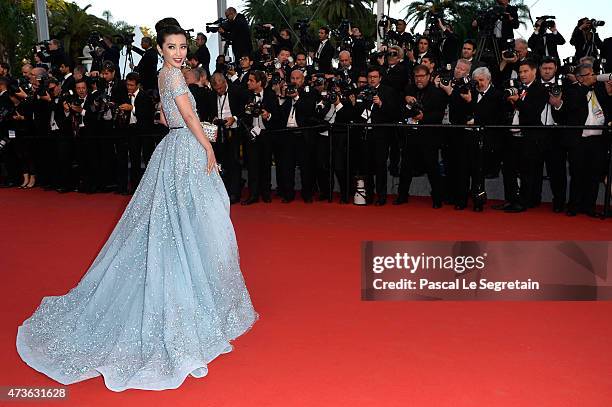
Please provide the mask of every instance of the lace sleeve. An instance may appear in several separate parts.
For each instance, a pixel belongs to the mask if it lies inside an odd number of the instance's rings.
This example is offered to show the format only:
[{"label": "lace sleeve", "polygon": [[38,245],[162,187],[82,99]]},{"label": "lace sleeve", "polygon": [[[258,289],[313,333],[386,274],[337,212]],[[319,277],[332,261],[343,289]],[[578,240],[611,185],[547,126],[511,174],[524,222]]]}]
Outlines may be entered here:
[{"label": "lace sleeve", "polygon": [[166,83],[167,88],[172,98],[182,95],[189,92],[189,90],[182,73],[179,69],[173,69],[168,72]]}]

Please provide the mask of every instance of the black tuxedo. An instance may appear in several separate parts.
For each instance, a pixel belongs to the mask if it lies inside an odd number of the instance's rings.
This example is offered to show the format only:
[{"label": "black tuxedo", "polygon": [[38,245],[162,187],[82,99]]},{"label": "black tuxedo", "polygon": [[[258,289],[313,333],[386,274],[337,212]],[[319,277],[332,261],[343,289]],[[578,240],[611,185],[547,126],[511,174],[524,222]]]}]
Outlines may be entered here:
[{"label": "black tuxedo", "polygon": [[331,40],[328,39],[323,47],[320,52],[318,51],[320,43],[315,52],[315,56],[314,60],[318,67],[318,72],[327,73],[332,73],[332,60],[334,56],[335,50],[331,43]]},{"label": "black tuxedo", "polygon": [[236,62],[244,55],[248,55],[252,53],[252,44],[250,27],[246,18],[242,13],[238,13],[235,18],[235,19],[227,23],[228,28],[224,34],[224,36],[232,41],[232,47]]},{"label": "black tuxedo", "polygon": [[222,167],[222,175],[227,190],[231,200],[235,201],[240,198],[241,186],[240,145],[241,145],[242,133],[241,124],[244,118],[245,106],[247,102],[247,96],[245,91],[241,87],[228,83],[226,95],[220,96],[214,91],[210,93],[208,113],[207,121],[212,122],[214,118],[220,118],[222,110],[221,106],[226,106],[229,99],[229,105],[232,116],[236,117],[237,121],[237,128],[231,128],[224,127],[219,135],[217,140],[213,145],[217,159]]},{"label": "black tuxedo", "polygon": [[[365,169],[367,177],[366,182],[367,197],[371,202],[375,188],[379,200],[386,200],[387,192],[387,162],[389,158],[389,150],[392,138],[396,136],[394,132],[390,132],[388,128],[380,128],[365,129],[364,150],[364,155],[363,160],[367,163]],[[377,94],[382,102],[382,107],[375,104],[368,106],[361,104],[356,105],[356,112],[357,117],[368,116],[372,124],[393,123],[398,121],[400,114],[399,106],[400,102],[400,96],[396,90],[382,83],[377,87]],[[374,175],[377,178],[374,184]]]},{"label": "black tuxedo", "polygon": [[[607,147],[605,136],[595,136],[582,137],[583,130],[566,130],[564,135],[566,143],[569,149],[568,154],[570,169],[570,193],[568,207],[569,211],[577,211],[594,212],[601,176],[604,171]],[[560,110],[553,110],[553,115],[559,124],[572,125],[585,125],[589,114],[590,102],[588,98],[590,89],[578,84],[567,86],[563,98],[563,104]],[[603,112],[605,123],[609,123],[611,119],[612,99],[607,93],[603,83],[597,83],[593,90]]]},{"label": "black tuxedo", "polygon": [[210,60],[211,58],[209,49],[208,49],[206,44],[201,45],[196,52],[196,55],[199,62],[209,75],[209,70]]},{"label": "black tuxedo", "polygon": [[60,85],[62,89],[62,92],[66,92],[70,90],[74,91],[75,89],[75,82],[76,82],[73,75],[72,74],[67,78],[62,78],[60,82]]},{"label": "black tuxedo", "polygon": [[[330,198],[333,191],[334,179],[334,173],[338,180],[342,201],[348,202],[350,188],[347,184],[349,175],[347,171],[347,152],[348,144],[346,127],[340,125],[349,123],[355,120],[355,109],[351,102],[347,100],[343,100],[333,111],[331,105],[324,108],[318,111],[318,118],[321,124],[333,123],[335,126],[328,131],[326,136],[324,132],[319,134],[317,142],[316,154],[317,168],[317,182],[319,186],[321,197],[326,197]],[[330,166],[330,147],[332,156],[331,169]],[[333,120],[329,117],[330,113]],[[328,117],[328,121],[324,120]]]},{"label": "black tuxedo", "polygon": [[[289,130],[281,134],[277,137],[280,153],[280,172],[277,166],[277,173],[281,173],[279,185],[285,200],[290,201],[295,198],[295,166],[299,163],[302,188],[302,199],[311,200],[314,187],[314,169],[316,138],[312,131]],[[287,97],[279,107],[280,128],[287,127],[289,118],[293,114],[298,127],[305,127],[316,124],[315,115],[315,106],[317,95],[314,91],[306,92],[301,88],[298,100]]]},{"label": "black tuxedo", "polygon": [[209,104],[212,96],[211,93],[214,93],[210,88],[206,87],[201,87],[196,84],[189,84],[188,87],[192,94],[195,100],[197,113],[200,121],[206,121],[212,119],[209,117],[210,113],[210,108]]},{"label": "black tuxedo", "polygon": [[386,71],[383,76],[382,81],[383,84],[399,91],[400,92],[405,89],[408,84],[410,80],[411,75],[409,70],[407,66],[400,62],[392,67],[388,66],[386,67]]},{"label": "black tuxedo", "polygon": [[132,47],[135,52],[142,56],[142,57],[138,64],[134,69],[135,71],[139,73],[141,85],[144,90],[157,89],[157,76],[158,54],[156,50],[152,47],[142,51],[139,47]]},{"label": "black tuxedo", "polygon": [[[398,195],[404,199],[408,196],[413,174],[415,171],[417,162],[422,159],[431,187],[431,194],[434,204],[440,204],[442,197],[442,181],[438,166],[438,151],[442,143],[444,132],[440,129],[426,129],[408,130],[405,137],[407,138],[403,151],[400,173],[400,183]],[[448,103],[448,97],[446,93],[430,82],[425,88],[420,89],[414,85],[407,88],[406,94],[414,97],[423,106],[423,117],[419,124],[441,124],[444,117],[446,107]]]},{"label": "black tuxedo", "polygon": [[[277,97],[271,89],[267,88],[262,91],[262,95],[249,94],[248,100],[261,102],[264,109],[271,114],[270,120],[264,120],[262,116],[255,117],[246,115],[243,124],[247,131],[245,150],[246,150],[246,162],[248,170],[248,178],[249,198],[258,199],[260,195],[263,199],[269,199],[271,196],[271,174],[272,152],[272,138],[269,132],[278,128],[280,119]],[[261,131],[258,135],[255,128],[259,128]]]},{"label": "black tuxedo", "polygon": [[[566,43],[566,41],[560,33],[543,33],[544,29],[540,27],[540,33],[533,33],[528,40],[528,45],[532,52],[541,57],[548,56],[554,57],[559,62],[559,56],[557,47]],[[545,51],[548,50],[548,53]]]}]

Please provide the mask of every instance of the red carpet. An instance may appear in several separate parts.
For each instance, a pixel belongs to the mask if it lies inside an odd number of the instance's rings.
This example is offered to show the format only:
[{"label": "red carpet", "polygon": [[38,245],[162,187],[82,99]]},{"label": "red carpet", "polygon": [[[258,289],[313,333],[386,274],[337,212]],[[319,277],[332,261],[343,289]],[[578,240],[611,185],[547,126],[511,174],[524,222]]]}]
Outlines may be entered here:
[{"label": "red carpet", "polygon": [[[250,207],[232,206],[232,216],[238,238],[242,268],[256,308],[262,318],[250,332],[235,342],[235,351],[210,363],[208,376],[202,379],[188,378],[180,389],[162,392],[130,391],[115,394],[104,387],[101,377],[69,386],[69,401],[50,405],[91,406],[526,406],[612,406],[612,303],[502,302],[360,302],[360,244],[362,240],[558,240],[611,240],[612,220],[602,221],[580,216],[574,218],[553,214],[548,206],[520,214],[458,212],[449,207],[433,211],[428,200],[419,198],[402,207],[359,207],[325,203],[259,204]],[[102,246],[129,199],[114,195],[60,194],[39,190],[0,190],[0,269],[2,273],[1,322],[1,353],[0,386],[56,386],[54,382],[25,365],[16,354],[15,345],[17,326],[34,311],[43,296],[63,294],[76,284]]]}]

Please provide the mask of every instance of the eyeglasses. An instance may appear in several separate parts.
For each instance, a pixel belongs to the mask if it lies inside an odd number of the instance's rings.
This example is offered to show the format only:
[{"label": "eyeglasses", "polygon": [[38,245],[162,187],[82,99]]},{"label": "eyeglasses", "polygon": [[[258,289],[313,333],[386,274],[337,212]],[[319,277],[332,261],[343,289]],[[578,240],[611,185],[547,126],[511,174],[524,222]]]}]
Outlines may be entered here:
[{"label": "eyeglasses", "polygon": [[415,76],[414,74],[415,78],[424,78],[430,75],[426,74],[415,74]]}]

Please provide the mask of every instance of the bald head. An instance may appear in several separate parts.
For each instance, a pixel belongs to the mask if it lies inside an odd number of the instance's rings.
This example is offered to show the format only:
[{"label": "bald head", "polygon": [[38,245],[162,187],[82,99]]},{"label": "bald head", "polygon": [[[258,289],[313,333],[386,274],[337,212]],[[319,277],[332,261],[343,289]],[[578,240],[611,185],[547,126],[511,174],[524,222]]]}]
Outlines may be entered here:
[{"label": "bald head", "polygon": [[300,70],[294,70],[291,72],[290,79],[292,84],[299,88],[303,86],[304,82],[304,73]]},{"label": "bald head", "polygon": [[339,63],[341,68],[348,68],[352,65],[352,60],[350,52],[346,50],[344,50],[339,53]]}]

